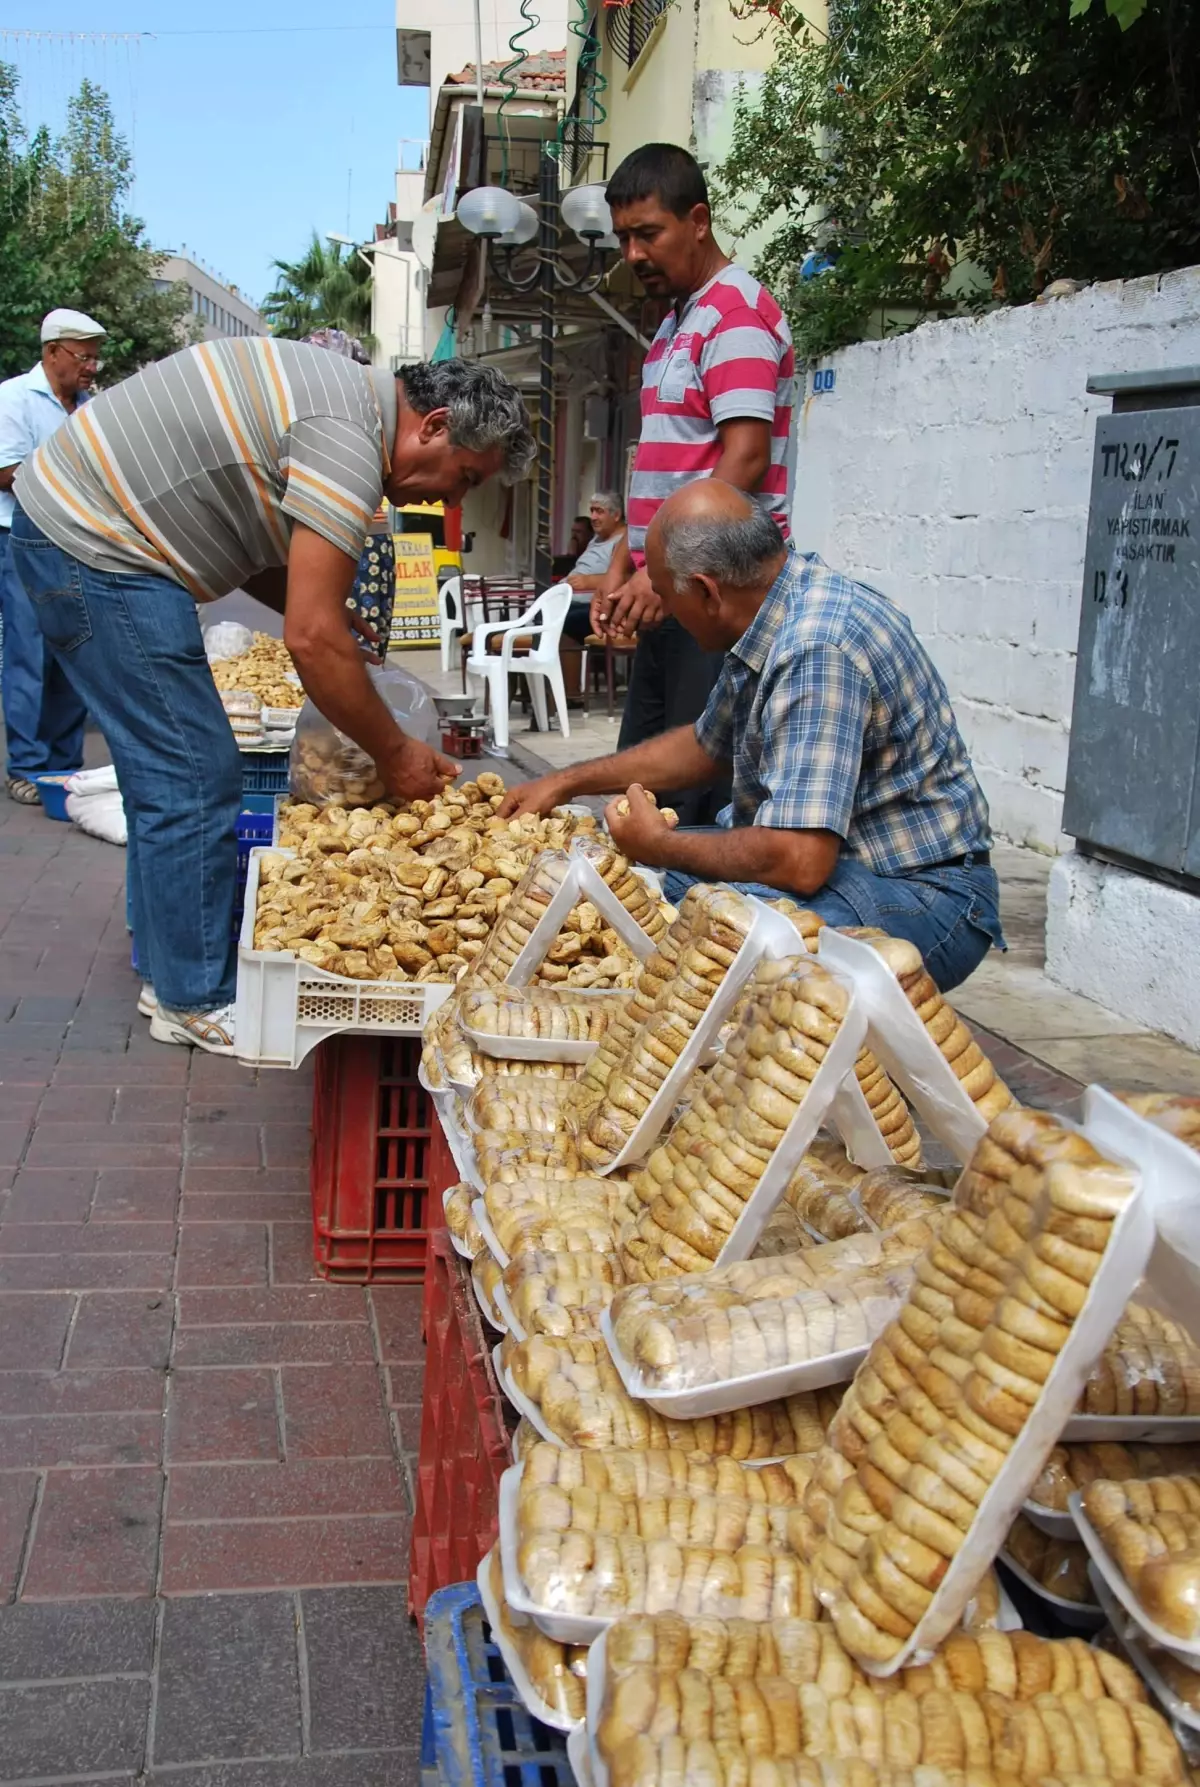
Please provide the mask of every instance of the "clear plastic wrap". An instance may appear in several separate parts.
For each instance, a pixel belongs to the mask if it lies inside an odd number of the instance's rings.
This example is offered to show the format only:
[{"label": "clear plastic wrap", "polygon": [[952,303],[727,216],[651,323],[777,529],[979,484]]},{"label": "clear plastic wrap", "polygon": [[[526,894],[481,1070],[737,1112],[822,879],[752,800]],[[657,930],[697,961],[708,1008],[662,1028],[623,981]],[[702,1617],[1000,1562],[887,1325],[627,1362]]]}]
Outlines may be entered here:
[{"label": "clear plastic wrap", "polygon": [[542,850],[513,886],[507,888],[509,897],[472,969],[472,982],[484,986],[494,986],[509,980],[519,957],[528,946],[535,931],[566,883],[570,868],[570,860],[565,849]]},{"label": "clear plastic wrap", "polygon": [[788,1542],[788,1524],[797,1510],[739,1496],[687,1491],[628,1498],[586,1487],[570,1490],[548,1485],[524,1485],[529,1465],[506,1472],[501,1484],[499,1519],[506,1599],[555,1637],[585,1642],[621,1613],[643,1611],[758,1619],[815,1617],[816,1607],[806,1569]]},{"label": "clear plastic wrap", "polygon": [[472,1261],[484,1250],[485,1244],[472,1210],[477,1194],[474,1187],[460,1182],[446,1189],[443,1195],[443,1206],[448,1230],[457,1253]]},{"label": "clear plastic wrap", "polygon": [[1136,1113],[1181,1141],[1194,1150],[1200,1151],[1200,1097],[1169,1093],[1149,1093],[1145,1094],[1117,1094],[1121,1099]]},{"label": "clear plastic wrap", "polygon": [[483,1195],[486,1217],[493,1224],[509,1214],[534,1209],[551,1211],[560,1214],[573,1207],[585,1207],[595,1215],[606,1214],[616,1221],[628,1207],[629,1189],[624,1181],[612,1178],[604,1179],[588,1176],[577,1176],[568,1180],[550,1180],[543,1177],[516,1178],[511,1182],[494,1182],[489,1184]]},{"label": "clear plastic wrap", "polygon": [[465,992],[459,1002],[459,1025],[465,1039],[484,1055],[533,1061],[586,1062],[623,1003],[623,994],[564,993],[554,988],[517,988],[502,986]]},{"label": "clear plastic wrap", "polygon": [[997,1694],[1009,1701],[1027,1701],[1050,1690],[1091,1700],[1110,1698],[1131,1705],[1143,1704],[1145,1696],[1132,1669],[1114,1656],[1099,1656],[1080,1640],[1051,1641],[1028,1633],[991,1633],[984,1639],[960,1632],[952,1635],[928,1664],[902,1670],[889,1684],[870,1680],[854,1663],[829,1624],[797,1620],[760,1622],[709,1619],[690,1620],[672,1614],[624,1616],[606,1630],[601,1678],[605,1699],[617,1678],[635,1668],[651,1668],[674,1674],[687,1668],[732,1681],[776,1676],[799,1686],[813,1683],[831,1697],[843,1697],[859,1686],[869,1686],[877,1698],[901,1691],[917,1699],[951,1690]]},{"label": "clear plastic wrap", "polygon": [[1096,1482],[1072,1498],[1072,1511],[1084,1515],[1080,1531],[1093,1556],[1103,1563],[1108,1582],[1142,1622],[1153,1639],[1193,1659],[1200,1658],[1200,1478],[1176,1475],[1122,1483]]},{"label": "clear plastic wrap", "polygon": [[466,1101],[465,1116],[471,1131],[510,1131],[531,1136],[573,1134],[576,1128],[572,1098],[573,1084],[531,1076],[511,1076],[501,1080],[485,1080],[478,1085]]},{"label": "clear plastic wrap", "polygon": [[479,1166],[475,1183],[489,1187],[498,1183],[515,1183],[538,1177],[554,1180],[569,1180],[577,1177],[584,1170],[573,1135],[524,1135],[509,1130],[480,1132],[472,1138]]},{"label": "clear plastic wrap", "polygon": [[1111,1442],[1066,1444],[1054,1447],[1029,1493],[1025,1513],[1057,1513],[1070,1522],[1068,1504],[1070,1495],[1099,1480],[1117,1481],[1144,1480],[1177,1472],[1200,1476],[1200,1445],[1163,1445]]},{"label": "clear plastic wrap", "polygon": [[[804,957],[763,963],[756,973],[744,1012],[721,1057],[702,1082],[692,1085],[689,1103],[640,1174],[646,1206],[633,1233],[623,1237],[623,1259],[631,1281],[674,1276],[747,1257],[769,1215],[786,1192],[790,1176],[810,1144],[841,1080],[851,1072],[863,1026],[850,993],[814,960]],[[609,1099],[617,1097],[617,1074],[609,1082]]]},{"label": "clear plastic wrap", "polygon": [[493,1221],[486,1213],[486,1205],[475,1212],[482,1236],[489,1249],[505,1269],[515,1260],[541,1253],[611,1256],[616,1267],[613,1219],[607,1210],[583,1200],[542,1209],[532,1206],[522,1206],[503,1213]]},{"label": "clear plastic wrap", "polygon": [[582,1070],[581,1065],[569,1062],[503,1058],[474,1051],[464,1036],[456,1035],[443,1047],[443,1069],[446,1080],[455,1089],[466,1096],[482,1081],[524,1077],[563,1082],[574,1082]]},{"label": "clear plastic wrap", "polygon": [[613,899],[617,900],[642,931],[655,941],[666,932],[668,923],[662,904],[628,858],[597,837],[581,837],[572,845],[573,853],[587,861],[590,870],[604,885]]},{"label": "clear plastic wrap", "polygon": [[989,1787],[1044,1780],[1142,1780],[1178,1784],[1186,1778],[1180,1747],[1162,1716],[1137,1702],[1064,1690],[1017,1701],[991,1690],[982,1699],[953,1676],[948,1686],[916,1697],[904,1692],[882,1695],[872,1683],[854,1682],[844,1689],[785,1677],[728,1678],[691,1666],[677,1673],[638,1664],[614,1674],[605,1662],[611,1626],[589,1651],[588,1722],[593,1777],[599,1787],[722,1787],[733,1781],[773,1787]]},{"label": "clear plastic wrap", "polygon": [[862,1237],[857,1260],[847,1265],[823,1258],[839,1246],[719,1267],[706,1274],[620,1290],[602,1328],[627,1389],[658,1408],[686,1416],[717,1413],[795,1391],[846,1380],[871,1341],[895,1315],[911,1280],[913,1260],[933,1238],[929,1226],[917,1223],[893,1234]]},{"label": "clear plastic wrap", "polygon": [[795,939],[791,927],[767,906],[720,886],[706,888],[690,908],[684,903],[689,930],[650,1013],[629,1035],[624,1054],[608,1068],[602,1093],[592,1109],[580,1146],[586,1161],[601,1170],[642,1159],[649,1153],[693,1069],[700,1067],[738,993],[763,956],[785,957]]},{"label": "clear plastic wrap", "polygon": [[498,1301],[510,1332],[519,1339],[535,1333],[563,1337],[575,1334],[598,1335],[600,1312],[607,1307],[622,1280],[618,1261],[611,1255],[592,1252],[543,1252],[522,1252],[504,1269]]},{"label": "clear plastic wrap", "polygon": [[857,1059],[854,1078],[844,1085],[834,1106],[832,1119],[854,1159],[864,1166],[876,1166],[888,1161],[914,1170],[922,1164],[922,1149],[919,1134],[903,1095],[869,1048],[862,1048]]},{"label": "clear plastic wrap", "polygon": [[506,1342],[501,1354],[502,1369],[524,1413],[534,1409],[544,1436],[570,1447],[593,1449],[628,1446],[637,1449],[671,1449],[754,1461],[817,1452],[837,1407],[838,1396],[827,1392],[806,1393],[708,1418],[692,1420],[666,1419],[627,1394],[603,1342],[535,1336],[523,1343]]},{"label": "clear plastic wrap", "polygon": [[1200,1732],[1200,1669],[1154,1644],[1136,1620],[1131,1617],[1113,1593],[1100,1569],[1091,1565],[1092,1586],[1107,1623],[1094,1643],[1130,1664],[1164,1714],[1172,1722],[1177,1735],[1186,1748],[1193,1767],[1197,1737]]},{"label": "clear plastic wrap", "polygon": [[609,1076],[626,1051],[638,1028],[657,1008],[675,974],[681,953],[691,941],[703,910],[706,888],[698,883],[687,890],[676,917],[656,942],[652,954],[641,963],[628,1006],[610,1024],[582,1076],[581,1093],[591,1105],[596,1103],[604,1093]]},{"label": "clear plastic wrap", "polygon": [[616,1448],[590,1451],[572,1450],[542,1442],[528,1448],[522,1485],[526,1493],[540,1486],[553,1487],[569,1495],[580,1489],[626,1501],[669,1499],[676,1496],[718,1495],[784,1509],[798,1508],[811,1477],[811,1459],[798,1455],[765,1464],[746,1464],[729,1455],[714,1457],[674,1450],[635,1451]]},{"label": "clear plastic wrap", "polygon": [[948,1197],[958,1177],[957,1173],[918,1173],[895,1167],[867,1172],[855,1187],[854,1200],[873,1224],[880,1229],[889,1229],[909,1220],[929,1218],[944,1209]]},{"label": "clear plastic wrap", "polygon": [[564,1645],[546,1636],[527,1618],[513,1613],[504,1596],[503,1575],[498,1546],[493,1548],[478,1566],[477,1581],[484,1610],[504,1663],[524,1705],[534,1718],[556,1729],[569,1730],[585,1717],[587,1647]]},{"label": "clear plastic wrap", "polygon": [[512,1455],[515,1463],[522,1463],[533,1448],[546,1443],[535,1427],[525,1416],[521,1416],[512,1435]]},{"label": "clear plastic wrap", "polygon": [[[362,749],[324,717],[310,700],[306,700],[299,714],[290,758],[289,781],[293,795],[318,807],[333,805],[366,806],[385,799],[388,790],[372,759]],[[417,678],[396,667],[366,666],[373,686],[399,727],[411,738],[435,747],[440,743],[440,729],[435,702]]]},{"label": "clear plastic wrap", "polygon": [[871,1222],[852,1197],[853,1181],[849,1184],[829,1170],[819,1157],[810,1152],[797,1165],[784,1191],[784,1198],[817,1241],[832,1242],[853,1234],[870,1232]]},{"label": "clear plastic wrap", "polygon": [[1030,1587],[1045,1598],[1098,1614],[1088,1574],[1088,1553],[1079,1539],[1053,1538],[1038,1530],[1022,1515],[1018,1515],[1009,1532],[1001,1556],[1009,1567],[1016,1565]]},{"label": "clear plastic wrap", "polygon": [[1014,1110],[996,1117],[963,1173],[934,1245],[916,1263],[914,1281],[899,1315],[872,1346],[842,1404],[805,1507],[814,1524],[814,1581],[843,1642],[871,1673],[887,1674],[938,1643],[953,1626],[1008,1530],[1081,1388],[1089,1364],[1146,1265],[1154,1229],[1135,1170],[1106,1157],[1086,1137],[1043,1114]]},{"label": "clear plastic wrap", "polygon": [[507,1326],[496,1304],[496,1289],[500,1282],[502,1267],[488,1252],[484,1251],[477,1255],[472,1266],[472,1283],[478,1305],[484,1318],[495,1331],[503,1336],[507,1331]]},{"label": "clear plastic wrap", "polygon": [[868,1012],[868,1045],[899,1089],[943,1142],[964,1162],[993,1117],[1016,1102],[952,1007],[943,1000],[914,945],[896,937],[861,938],[829,927],[821,932],[819,957],[852,979]]},{"label": "clear plastic wrap", "polygon": [[1200,1416],[1200,1350],[1185,1329],[1146,1305],[1135,1301],[1127,1306],[1099,1361],[1092,1368],[1077,1412],[1095,1416],[1153,1416],[1166,1420]]}]

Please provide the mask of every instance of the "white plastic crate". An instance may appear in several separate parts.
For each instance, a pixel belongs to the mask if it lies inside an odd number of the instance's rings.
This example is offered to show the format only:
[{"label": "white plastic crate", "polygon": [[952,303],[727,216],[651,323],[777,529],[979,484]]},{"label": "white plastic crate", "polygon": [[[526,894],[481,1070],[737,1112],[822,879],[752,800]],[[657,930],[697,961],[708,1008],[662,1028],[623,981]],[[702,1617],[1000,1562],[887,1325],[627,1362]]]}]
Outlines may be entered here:
[{"label": "white plastic crate", "polygon": [[335,975],[304,962],[290,952],[255,950],[253,943],[260,861],[265,851],[259,848],[250,853],[245,902],[238,952],[235,1034],[237,1058],[248,1065],[296,1069],[321,1040],[340,1033],[421,1034],[427,1021],[452,993],[451,983],[424,982],[362,981]]}]

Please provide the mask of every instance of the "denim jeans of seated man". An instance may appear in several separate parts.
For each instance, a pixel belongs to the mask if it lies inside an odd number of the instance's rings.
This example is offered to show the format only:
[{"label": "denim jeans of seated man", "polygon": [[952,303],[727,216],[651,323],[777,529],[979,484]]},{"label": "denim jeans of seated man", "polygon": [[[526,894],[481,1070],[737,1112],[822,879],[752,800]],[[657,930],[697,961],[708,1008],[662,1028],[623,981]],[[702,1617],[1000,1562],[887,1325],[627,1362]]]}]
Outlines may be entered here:
[{"label": "denim jeans of seated man", "polygon": [[31,780],[39,774],[67,774],[82,768],[86,709],[44,640],[35,614],[11,561],[10,531],[0,527],[0,611],[4,628],[4,652],[0,675],[6,742],[6,775]]},{"label": "denim jeans of seated man", "polygon": [[151,981],[162,1005],[181,1014],[213,1010],[232,1002],[236,986],[232,923],[236,876],[236,820],[241,804],[241,759],[206,658],[195,602],[185,588],[166,577],[98,572],[59,548],[17,508],[12,526],[12,563],[35,610],[42,634],[80,700],[90,709],[108,744],[124,802],[128,832],[127,865],[132,923],[143,977]]},{"label": "denim jeans of seated man", "polygon": [[[919,949],[928,971],[943,994],[962,983],[977,968],[992,947],[1005,948],[998,910],[999,890],[997,878],[990,864],[977,863],[920,870],[886,877],[874,873],[853,857],[843,854],[828,882],[813,896],[788,895],[835,927],[875,927],[912,942]],[[665,896],[675,906],[698,877],[671,870],[665,877]],[[762,884],[733,883],[740,891],[768,899],[779,899],[782,891]],[[720,827],[688,828],[711,833]]]}]

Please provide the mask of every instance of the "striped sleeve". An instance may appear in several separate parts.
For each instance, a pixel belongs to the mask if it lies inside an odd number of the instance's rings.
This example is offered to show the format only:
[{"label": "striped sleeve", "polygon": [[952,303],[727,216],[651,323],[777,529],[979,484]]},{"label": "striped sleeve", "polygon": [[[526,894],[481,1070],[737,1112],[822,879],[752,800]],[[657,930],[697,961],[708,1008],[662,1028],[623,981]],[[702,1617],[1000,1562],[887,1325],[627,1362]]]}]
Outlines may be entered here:
[{"label": "striped sleeve", "polygon": [[701,379],[712,417],[715,424],[737,419],[775,421],[778,383],[785,346],[762,315],[744,304],[726,312],[705,340],[700,359]]},{"label": "striped sleeve", "polygon": [[283,439],[279,466],[286,480],[281,509],[293,520],[313,530],[357,563],[382,496],[383,478],[379,444],[362,425],[345,418],[316,415],[296,420]]}]

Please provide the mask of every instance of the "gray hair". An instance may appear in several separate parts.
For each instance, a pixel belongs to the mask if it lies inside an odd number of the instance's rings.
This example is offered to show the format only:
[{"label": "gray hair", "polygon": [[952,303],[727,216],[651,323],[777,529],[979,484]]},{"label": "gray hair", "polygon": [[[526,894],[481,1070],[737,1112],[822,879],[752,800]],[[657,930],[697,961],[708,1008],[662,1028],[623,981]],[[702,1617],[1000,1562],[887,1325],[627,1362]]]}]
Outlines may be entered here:
[{"label": "gray hair", "polygon": [[610,491],[599,491],[594,493],[590,499],[590,503],[602,507],[619,519],[623,519],[623,501],[618,493]]},{"label": "gray hair", "polygon": [[404,366],[396,373],[409,405],[421,416],[440,409],[448,410],[450,442],[475,452],[488,452],[501,447],[504,456],[501,481],[510,485],[521,481],[527,474],[537,452],[525,403],[514,385],[491,366],[454,359],[431,363],[416,363]]},{"label": "gray hair", "polygon": [[750,587],[759,580],[763,567],[785,550],[785,542],[777,524],[771,515],[755,503],[744,518],[696,517],[675,520],[665,513],[659,522],[667,567],[677,585],[702,574],[713,577],[719,585],[735,588]]}]

